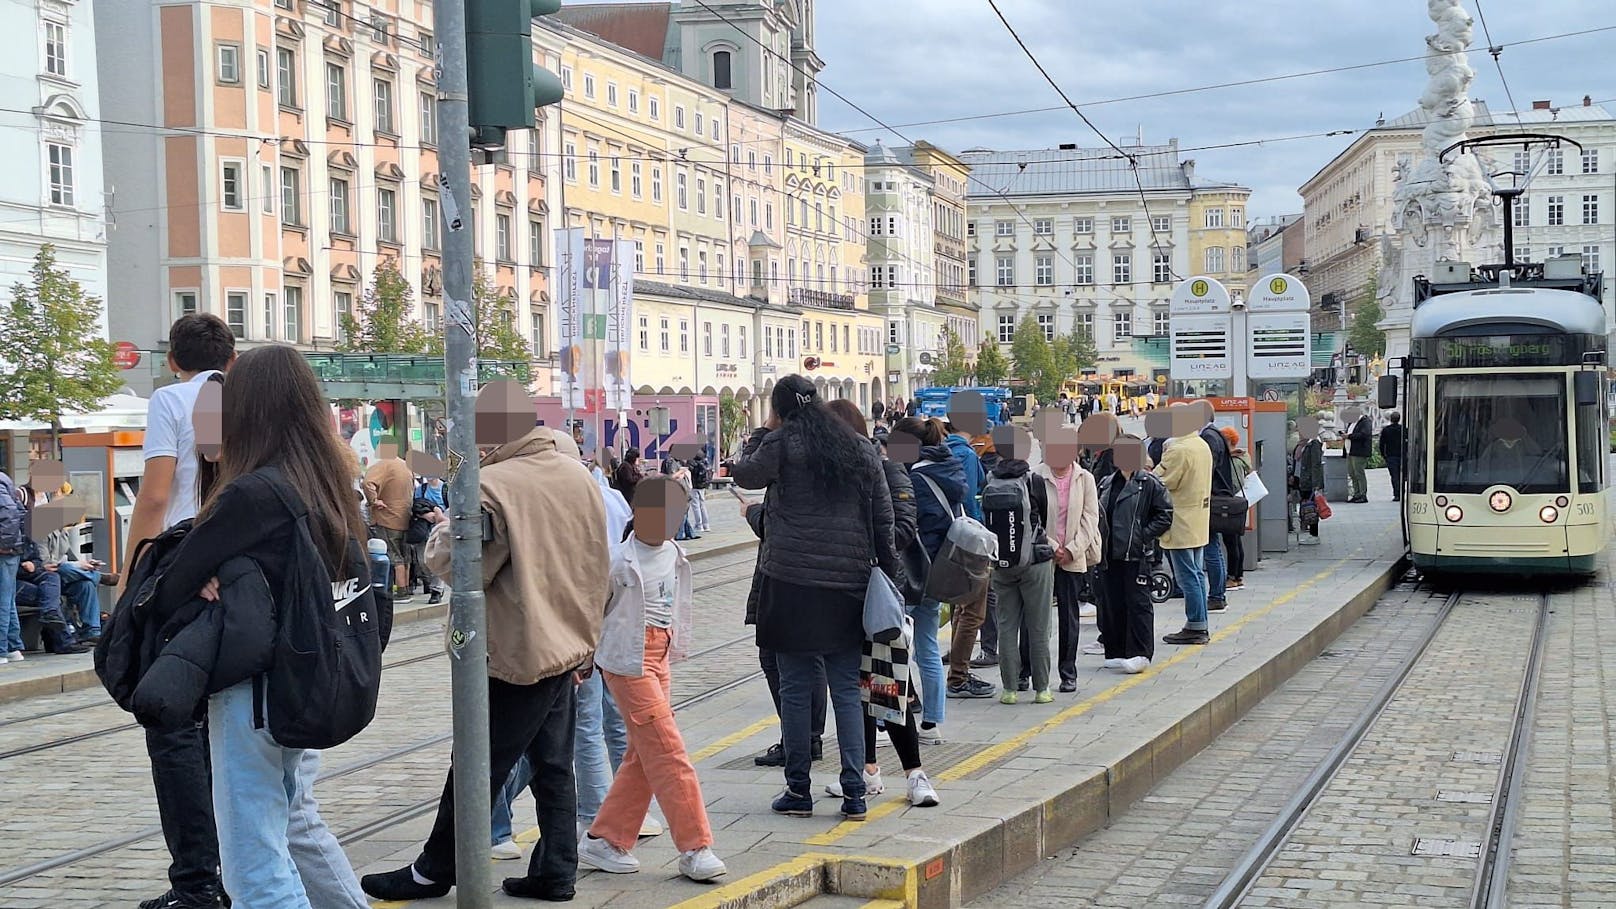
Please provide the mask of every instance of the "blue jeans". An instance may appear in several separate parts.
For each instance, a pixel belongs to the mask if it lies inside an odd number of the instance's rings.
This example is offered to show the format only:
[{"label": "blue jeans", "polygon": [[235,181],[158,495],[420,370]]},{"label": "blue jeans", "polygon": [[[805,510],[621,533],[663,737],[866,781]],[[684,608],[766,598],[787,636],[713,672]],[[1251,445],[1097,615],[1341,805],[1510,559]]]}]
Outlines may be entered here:
[{"label": "blue jeans", "polygon": [[1203,550],[1203,559],[1207,590],[1207,599],[1212,600],[1225,600],[1227,577],[1227,554],[1220,535],[1213,534],[1208,545]]},{"label": "blue jeans", "polygon": [[218,830],[223,883],[235,906],[245,909],[295,909],[317,906],[321,909],[368,909],[369,904],[340,845],[319,814],[312,790],[320,763],[317,751],[284,748],[275,743],[268,730],[253,728],[253,687],[250,681],[232,687],[209,698],[209,739],[213,768],[213,797]]},{"label": "blue jeans", "polygon": [[922,685],[922,721],[938,724],[944,723],[946,698],[946,674],[938,642],[941,603],[933,600],[924,600],[921,604],[907,608],[908,614],[914,621],[914,660],[920,674]]},{"label": "blue jeans", "polygon": [[[63,597],[76,608],[79,622],[84,625],[90,635],[98,636],[100,632],[100,601],[97,588],[100,580],[100,572],[93,569],[85,570],[72,563],[61,563],[57,572],[61,579]],[[71,623],[72,617],[68,610],[64,609]]]},{"label": "blue jeans", "polygon": [[494,800],[492,808],[491,842],[495,845],[513,839],[512,803],[531,782],[532,774],[531,764],[524,754],[516,763],[502,791]]},{"label": "blue jeans", "polygon": [[19,652],[23,650],[23,644],[20,619],[16,608],[17,574],[21,559],[20,554],[0,554],[0,652]]},{"label": "blue jeans", "polygon": [[1186,617],[1185,630],[1204,631],[1208,629],[1207,593],[1205,568],[1203,562],[1204,547],[1187,549],[1169,549],[1165,551],[1171,562],[1175,579],[1184,593]]},{"label": "blue jeans", "polygon": [[799,795],[811,795],[811,708],[813,692],[822,659],[831,704],[835,717],[841,764],[840,784],[846,798],[863,798],[867,790],[862,776],[865,761],[864,718],[859,680],[862,654],[859,649],[823,653],[776,652],[775,657],[780,675],[782,738],[786,761],[785,776],[788,789]]}]

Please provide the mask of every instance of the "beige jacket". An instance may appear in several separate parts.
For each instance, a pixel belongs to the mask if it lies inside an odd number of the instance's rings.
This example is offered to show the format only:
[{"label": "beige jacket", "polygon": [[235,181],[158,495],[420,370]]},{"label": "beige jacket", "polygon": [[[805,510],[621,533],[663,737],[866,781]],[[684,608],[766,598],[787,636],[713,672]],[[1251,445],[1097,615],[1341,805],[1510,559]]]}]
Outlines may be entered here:
[{"label": "beige jacket", "polygon": [[[598,645],[609,588],[610,569],[604,506],[590,474],[577,459],[558,450],[552,430],[538,426],[520,439],[500,447],[482,463],[480,474],[481,506],[492,518],[493,538],[483,543],[482,574],[486,594],[489,676],[515,685],[529,685],[587,664]],[[449,577],[451,539],[446,521],[436,525],[425,547],[426,566],[439,577]]]},{"label": "beige jacket", "polygon": [[1168,490],[1173,506],[1173,522],[1168,532],[1161,537],[1160,544],[1163,549],[1189,549],[1203,547],[1209,543],[1210,500],[1212,475],[1212,459],[1209,445],[1196,434],[1168,440],[1164,447],[1161,464],[1155,470]]},{"label": "beige jacket", "polygon": [[[1047,528],[1052,545],[1058,548],[1063,546],[1073,555],[1073,560],[1063,565],[1056,563],[1060,569],[1080,574],[1098,565],[1101,555],[1101,540],[1099,531],[1097,486],[1092,473],[1073,463],[1071,468],[1075,474],[1072,481],[1065,526]],[[1045,480],[1050,524],[1054,524],[1058,514],[1058,494],[1053,471],[1046,463],[1038,463],[1032,471]]]}]

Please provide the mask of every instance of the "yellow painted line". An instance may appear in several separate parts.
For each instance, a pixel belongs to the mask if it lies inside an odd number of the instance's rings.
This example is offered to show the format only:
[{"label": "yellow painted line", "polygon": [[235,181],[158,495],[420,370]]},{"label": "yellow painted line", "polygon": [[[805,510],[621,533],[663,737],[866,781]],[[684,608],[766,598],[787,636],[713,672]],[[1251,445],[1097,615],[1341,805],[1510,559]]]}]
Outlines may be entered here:
[{"label": "yellow painted line", "polygon": [[737,744],[779,723],[778,717],[772,714],[736,732],[730,734],[689,755],[692,763],[708,759]]},{"label": "yellow painted line", "polygon": [[[1166,660],[1154,663],[1142,673],[1126,677],[1094,695],[1065,709],[1054,716],[1012,737],[985,748],[937,775],[939,781],[956,781],[1011,754],[1039,735],[1051,731],[1132,689],[1200,651],[1198,647],[1184,647]],[[1331,576],[1353,557],[1349,555],[1262,607],[1249,613],[1213,635],[1210,643],[1216,643],[1237,633],[1241,628],[1295,599],[1301,592]],[[818,846],[831,845],[875,821],[909,807],[905,800],[893,799],[871,808],[864,821],[844,821],[825,833],[811,837],[805,842]]]},{"label": "yellow painted line", "polygon": [[708,891],[699,896],[674,904],[670,909],[718,909],[731,900],[743,897],[756,891],[768,883],[819,870],[832,858],[822,854],[809,853]]}]

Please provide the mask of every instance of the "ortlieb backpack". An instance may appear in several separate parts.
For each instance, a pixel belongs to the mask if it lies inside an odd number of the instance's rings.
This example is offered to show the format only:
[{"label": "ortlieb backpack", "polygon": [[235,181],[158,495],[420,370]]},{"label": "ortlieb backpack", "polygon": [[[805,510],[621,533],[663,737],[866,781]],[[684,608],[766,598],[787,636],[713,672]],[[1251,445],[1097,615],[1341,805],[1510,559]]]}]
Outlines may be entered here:
[{"label": "ortlieb backpack", "polygon": [[9,553],[20,553],[26,544],[25,540],[26,536],[25,528],[26,512],[19,497],[17,487],[7,474],[0,472],[0,554]]},{"label": "ortlieb backpack", "polygon": [[982,503],[985,527],[997,538],[997,568],[1018,568],[1047,560],[1049,547],[1038,521],[1032,497],[1030,480],[1043,481],[1029,474],[1016,477],[990,476],[984,488]]},{"label": "ortlieb backpack", "polygon": [[946,513],[953,513],[952,522],[937,557],[930,564],[924,587],[924,598],[951,603],[972,603],[984,595],[993,564],[998,557],[998,542],[988,528],[964,514],[963,508],[951,509],[940,487],[930,478],[919,472],[911,474],[925,481]]},{"label": "ortlieb backpack", "polygon": [[255,722],[267,728],[275,742],[286,748],[327,749],[343,744],[363,730],[374,717],[382,675],[381,656],[392,624],[392,600],[374,596],[365,555],[356,539],[347,541],[342,580],[333,580],[312,537],[307,507],[283,480],[278,478],[269,485],[294,517],[292,550],[281,589],[275,592],[278,608],[274,667],[255,683]]}]

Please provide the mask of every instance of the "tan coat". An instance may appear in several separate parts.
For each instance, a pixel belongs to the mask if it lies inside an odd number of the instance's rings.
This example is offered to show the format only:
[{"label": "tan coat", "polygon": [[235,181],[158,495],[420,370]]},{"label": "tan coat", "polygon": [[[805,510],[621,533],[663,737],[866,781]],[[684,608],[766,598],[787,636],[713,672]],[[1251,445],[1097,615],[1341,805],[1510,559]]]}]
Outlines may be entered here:
[{"label": "tan coat", "polygon": [[1189,549],[1203,547],[1209,543],[1210,502],[1212,473],[1212,458],[1209,445],[1196,434],[1169,440],[1164,449],[1161,463],[1156,469],[1169,493],[1173,506],[1173,522],[1168,532],[1161,537],[1160,545],[1164,549]]},{"label": "tan coat", "polygon": [[[493,539],[483,542],[482,573],[486,593],[489,676],[511,684],[529,685],[585,665],[597,648],[609,591],[610,568],[604,505],[593,478],[577,459],[558,450],[552,430],[538,426],[520,439],[500,447],[483,462],[480,473],[481,506],[492,517]],[[424,551],[428,568],[440,577],[449,577],[451,543],[448,521],[436,525]]]},{"label": "tan coat", "polygon": [[[1099,563],[1101,555],[1101,541],[1099,526],[1097,486],[1092,473],[1073,463],[1071,468],[1075,473],[1072,483],[1065,526],[1060,528],[1049,526],[1048,533],[1051,543],[1056,548],[1064,546],[1073,556],[1072,561],[1058,567],[1063,570],[1076,573],[1085,572]],[[1032,471],[1045,479],[1050,523],[1054,524],[1058,514],[1058,494],[1052,469],[1045,463],[1038,463]]]}]

